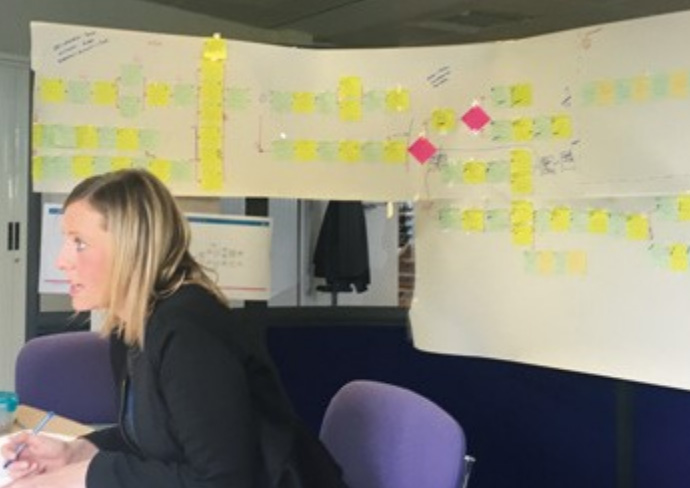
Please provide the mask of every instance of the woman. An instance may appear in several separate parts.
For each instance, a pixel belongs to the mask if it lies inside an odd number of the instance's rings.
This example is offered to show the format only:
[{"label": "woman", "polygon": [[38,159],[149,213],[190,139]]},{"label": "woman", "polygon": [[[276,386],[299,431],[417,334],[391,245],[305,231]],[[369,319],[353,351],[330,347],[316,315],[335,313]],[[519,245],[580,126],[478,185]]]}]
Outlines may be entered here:
[{"label": "woman", "polygon": [[237,323],[219,289],[189,253],[190,230],[172,195],[155,177],[143,170],[124,170],[89,178],[76,186],[65,202],[62,222],[64,238],[57,265],[67,274],[73,308],[77,311],[104,309],[104,331],[111,336],[111,352],[122,395],[120,424],[68,443],[42,436],[17,435],[2,451],[3,457],[12,458],[19,443],[27,442],[27,447],[9,468],[13,479],[12,488],[47,487],[131,488],[343,487],[337,468],[321,444],[299,425],[283,392],[266,351],[249,323]]}]

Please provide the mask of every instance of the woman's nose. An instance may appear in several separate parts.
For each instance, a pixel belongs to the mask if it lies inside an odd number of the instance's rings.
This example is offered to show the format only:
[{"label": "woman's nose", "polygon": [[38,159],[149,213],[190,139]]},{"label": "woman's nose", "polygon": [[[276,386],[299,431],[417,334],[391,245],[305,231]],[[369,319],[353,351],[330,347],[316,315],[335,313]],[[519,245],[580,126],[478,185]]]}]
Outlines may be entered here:
[{"label": "woman's nose", "polygon": [[69,268],[71,264],[71,260],[68,256],[67,247],[64,242],[61,246],[55,263],[58,269],[63,270],[63,271]]}]

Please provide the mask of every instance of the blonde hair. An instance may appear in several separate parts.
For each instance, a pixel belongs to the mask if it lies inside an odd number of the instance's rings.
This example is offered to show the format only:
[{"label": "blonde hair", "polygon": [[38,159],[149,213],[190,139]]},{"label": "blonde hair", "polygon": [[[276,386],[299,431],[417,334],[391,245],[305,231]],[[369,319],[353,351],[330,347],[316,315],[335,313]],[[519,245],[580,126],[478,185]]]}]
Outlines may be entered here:
[{"label": "blonde hair", "polygon": [[84,201],[103,216],[105,230],[111,234],[113,252],[111,268],[109,300],[102,329],[104,334],[116,333],[128,344],[143,347],[146,321],[157,300],[173,294],[182,284],[195,283],[207,289],[223,303],[228,304],[221,291],[199,263],[190,255],[189,246],[191,237],[188,223],[168,189],[152,174],[144,170],[127,169],[90,177],[78,184],[72,191],[64,203],[64,208],[78,201]]}]

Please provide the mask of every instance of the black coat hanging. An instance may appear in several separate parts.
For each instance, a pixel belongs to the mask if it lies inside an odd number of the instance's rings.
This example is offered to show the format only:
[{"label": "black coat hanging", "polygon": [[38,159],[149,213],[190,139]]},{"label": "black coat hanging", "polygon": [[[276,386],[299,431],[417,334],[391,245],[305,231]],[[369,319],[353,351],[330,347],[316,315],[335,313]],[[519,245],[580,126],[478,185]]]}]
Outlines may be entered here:
[{"label": "black coat hanging", "polygon": [[333,304],[337,304],[337,292],[349,292],[353,289],[359,293],[366,291],[370,283],[370,272],[367,231],[363,204],[359,201],[330,201],[327,207],[320,230],[313,259],[315,268],[314,275],[325,279],[326,284],[316,288],[320,291],[328,291],[332,293]]}]

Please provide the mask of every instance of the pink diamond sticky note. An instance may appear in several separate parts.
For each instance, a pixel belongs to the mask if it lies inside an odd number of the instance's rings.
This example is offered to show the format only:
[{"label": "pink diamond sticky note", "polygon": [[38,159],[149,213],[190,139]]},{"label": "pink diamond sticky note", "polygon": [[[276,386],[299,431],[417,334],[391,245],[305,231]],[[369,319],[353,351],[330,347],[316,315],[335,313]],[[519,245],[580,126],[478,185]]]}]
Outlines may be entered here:
[{"label": "pink diamond sticky note", "polygon": [[487,113],[478,105],[474,105],[460,118],[467,126],[469,128],[474,131],[479,131],[491,121],[491,119]]},{"label": "pink diamond sticky note", "polygon": [[413,144],[408,147],[408,152],[414,156],[421,164],[425,163],[436,153],[437,149],[426,137],[420,136]]}]

